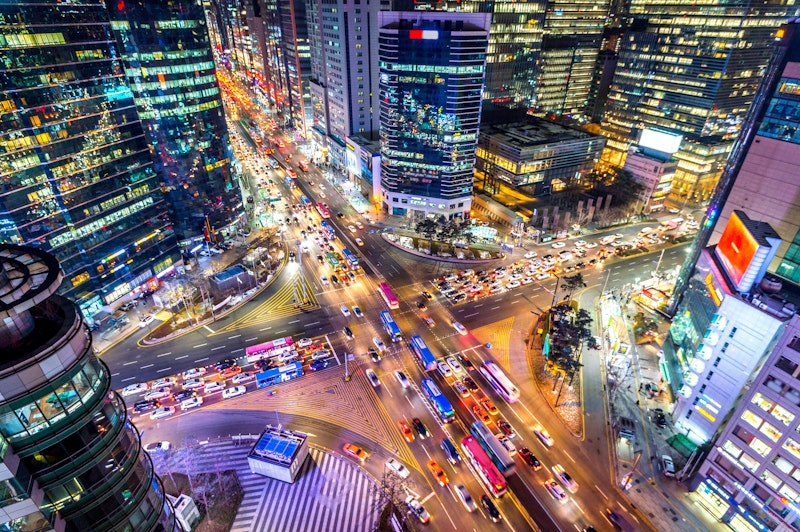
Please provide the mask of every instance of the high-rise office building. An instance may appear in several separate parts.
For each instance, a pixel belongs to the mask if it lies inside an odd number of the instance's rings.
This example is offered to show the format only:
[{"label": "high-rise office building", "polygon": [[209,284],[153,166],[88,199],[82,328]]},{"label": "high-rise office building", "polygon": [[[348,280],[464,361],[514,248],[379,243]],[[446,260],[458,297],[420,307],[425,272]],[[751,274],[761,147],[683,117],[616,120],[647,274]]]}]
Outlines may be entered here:
[{"label": "high-rise office building", "polygon": [[0,121],[0,242],[29,245],[56,254],[67,277],[61,289],[89,317],[122,296],[153,283],[179,260],[175,235],[141,123],[117,53],[107,11],[103,3],[79,0],[71,2],[0,3],[0,57],[4,66],[0,76],[0,98],[3,110]]},{"label": "high-rise office building", "polygon": [[328,160],[334,168],[345,169],[348,138],[352,136],[377,137],[380,123],[379,116],[378,85],[378,14],[380,7],[379,0],[366,0],[358,4],[341,0],[333,2],[309,0],[307,11],[311,57],[311,73],[310,86],[313,122],[310,136],[315,142],[317,150],[327,154]]},{"label": "high-rise office building", "polygon": [[35,248],[0,243],[0,343],[3,347],[3,360],[0,366],[0,452],[4,464],[0,471],[0,485],[4,494],[1,529],[6,530],[61,530],[69,532],[136,530],[145,531],[178,532],[180,528],[150,459],[143,451],[138,431],[130,422],[123,400],[111,388],[111,375],[105,364],[93,355],[92,337],[75,304],[54,293],[65,277],[55,256]]},{"label": "high-rise office building", "polygon": [[481,102],[491,15],[484,13],[417,12],[380,12],[379,16],[381,181],[383,210],[394,214],[414,217],[437,216],[469,218],[475,156],[481,112]]},{"label": "high-rise office building", "polygon": [[753,98],[753,103],[742,125],[741,134],[734,144],[729,159],[685,263],[677,280],[671,307],[678,304],[701,251],[718,240],[732,210],[739,209],[750,214],[752,218],[767,222],[776,230],[783,242],[768,270],[794,282],[800,282],[800,236],[800,216],[797,203],[799,181],[795,170],[797,157],[800,153],[800,142],[794,132],[800,128],[800,114],[796,110],[800,101],[800,24],[794,22],[780,27],[771,59],[765,71],[763,80]]},{"label": "high-rise office building", "polygon": [[199,0],[140,0],[108,3],[112,26],[127,78],[155,159],[161,188],[168,200],[178,239],[190,248],[195,238],[203,238],[207,228],[217,231],[232,227],[243,211],[238,184],[231,174],[227,126],[203,9]]},{"label": "high-rise office building", "polygon": [[643,128],[654,128],[685,136],[681,148],[675,155],[678,165],[673,185],[673,197],[693,203],[703,203],[709,200],[723,169],[733,143],[743,129],[745,116],[763,76],[774,46],[775,33],[779,25],[798,13],[798,7],[784,3],[758,3],[746,0],[712,6],[643,0],[632,0],[627,7],[628,26],[624,31],[619,57],[603,123],[603,131],[609,138],[605,160],[610,164],[621,167],[628,149]]}]

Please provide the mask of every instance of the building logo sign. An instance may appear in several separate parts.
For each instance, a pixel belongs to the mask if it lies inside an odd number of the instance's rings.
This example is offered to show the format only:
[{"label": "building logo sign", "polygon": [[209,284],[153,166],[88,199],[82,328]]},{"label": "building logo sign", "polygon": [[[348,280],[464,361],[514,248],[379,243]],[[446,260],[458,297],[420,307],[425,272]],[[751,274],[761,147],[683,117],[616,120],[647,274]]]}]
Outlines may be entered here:
[{"label": "building logo sign", "polygon": [[435,30],[410,30],[409,38],[413,40],[438,40],[439,32]]}]

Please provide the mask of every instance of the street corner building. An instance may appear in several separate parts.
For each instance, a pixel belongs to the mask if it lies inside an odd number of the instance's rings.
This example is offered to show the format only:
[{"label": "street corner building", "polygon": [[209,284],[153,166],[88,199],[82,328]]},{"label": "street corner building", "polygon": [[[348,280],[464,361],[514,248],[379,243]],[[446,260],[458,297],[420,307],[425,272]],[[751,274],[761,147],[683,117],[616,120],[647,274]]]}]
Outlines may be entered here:
[{"label": "street corner building", "polygon": [[107,366],[92,354],[92,336],[76,305],[55,293],[65,275],[54,255],[28,247],[0,244],[0,437],[0,487],[4,496],[0,516],[0,529],[19,531],[55,530],[61,532],[92,532],[124,530],[178,532],[180,528],[149,458],[143,451],[137,430],[129,421],[123,400],[111,388],[111,377]]}]

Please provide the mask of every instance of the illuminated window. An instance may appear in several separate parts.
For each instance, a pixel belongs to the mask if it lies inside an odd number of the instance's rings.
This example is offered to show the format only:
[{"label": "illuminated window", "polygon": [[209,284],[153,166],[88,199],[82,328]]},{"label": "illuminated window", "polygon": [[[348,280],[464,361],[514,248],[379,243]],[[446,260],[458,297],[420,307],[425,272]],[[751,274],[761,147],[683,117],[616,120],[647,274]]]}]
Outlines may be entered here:
[{"label": "illuminated window", "polygon": [[773,463],[779,470],[788,475],[793,471],[794,465],[788,460],[781,456],[777,456],[773,461]]},{"label": "illuminated window", "polygon": [[749,443],[749,447],[756,451],[762,457],[767,455],[771,451],[771,447],[762,441],[757,438],[753,438],[751,442]]},{"label": "illuminated window", "polygon": [[792,453],[796,457],[794,458],[800,459],[800,444],[799,444],[791,438],[787,438],[783,445],[783,448]]},{"label": "illuminated window", "polygon": [[734,458],[738,459],[744,451],[740,448],[730,440],[728,440],[723,444],[722,449],[723,449]]},{"label": "illuminated window", "polygon": [[761,393],[755,393],[751,401],[754,405],[755,404],[765,411],[769,411],[773,407],[774,403],[765,398]]},{"label": "illuminated window", "polygon": [[777,476],[768,470],[764,470],[761,474],[761,478],[767,485],[773,489],[777,490],[780,486],[782,482]]},{"label": "illuminated window", "polygon": [[763,421],[763,419],[755,414],[748,410],[745,410],[741,417],[745,421],[755,428],[759,428],[759,427]]},{"label": "illuminated window", "polygon": [[774,442],[778,441],[782,435],[782,432],[778,430],[773,426],[765,422],[759,430]]},{"label": "illuminated window", "polygon": [[743,454],[740,458],[739,461],[742,465],[751,471],[755,471],[759,466],[759,462],[754,459],[747,454]]},{"label": "illuminated window", "polygon": [[784,423],[785,425],[789,425],[794,419],[795,415],[790,412],[786,409],[779,405],[776,405],[772,411],[772,415],[777,419]]},{"label": "illuminated window", "polygon": [[788,485],[784,484],[778,491],[780,494],[790,501],[797,502],[799,496],[798,492],[789,487]]}]

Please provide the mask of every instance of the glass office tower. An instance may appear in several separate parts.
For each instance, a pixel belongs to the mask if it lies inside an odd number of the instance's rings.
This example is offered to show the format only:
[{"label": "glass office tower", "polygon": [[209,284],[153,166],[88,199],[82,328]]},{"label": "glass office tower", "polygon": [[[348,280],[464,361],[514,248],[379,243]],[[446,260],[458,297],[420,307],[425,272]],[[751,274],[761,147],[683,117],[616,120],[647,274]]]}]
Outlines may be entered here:
[{"label": "glass office tower", "polygon": [[476,149],[481,112],[481,97],[485,71],[490,15],[485,13],[420,12],[379,12],[379,20],[381,181],[383,209],[389,213],[419,218],[426,216],[469,217]]},{"label": "glass office tower", "polygon": [[179,240],[188,247],[193,237],[202,236],[207,226],[218,231],[234,223],[243,211],[237,182],[231,175],[227,127],[203,8],[199,0],[140,0],[108,3],[113,30],[138,111],[154,154],[161,187],[168,201]]},{"label": "glass office tower", "polygon": [[131,292],[156,282],[179,259],[173,228],[130,89],[113,45],[113,37],[105,4],[96,1],[78,0],[68,2],[46,1],[36,3],[0,2],[0,107],[0,242],[24,244],[56,254],[66,275],[61,291],[77,303],[86,317],[94,315],[101,307]]}]

